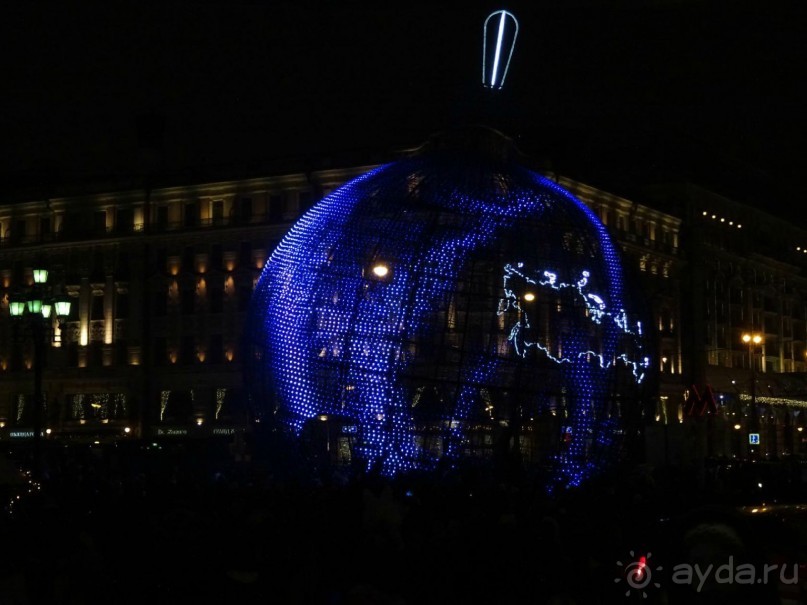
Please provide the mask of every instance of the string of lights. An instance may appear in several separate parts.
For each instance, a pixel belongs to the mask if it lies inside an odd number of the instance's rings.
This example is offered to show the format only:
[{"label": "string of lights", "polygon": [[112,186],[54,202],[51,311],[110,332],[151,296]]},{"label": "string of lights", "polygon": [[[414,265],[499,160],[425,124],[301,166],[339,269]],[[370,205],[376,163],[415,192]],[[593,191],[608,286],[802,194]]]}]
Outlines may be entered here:
[{"label": "string of lights", "polygon": [[[293,226],[268,260],[256,287],[250,312],[252,345],[263,350],[254,361],[268,378],[262,399],[290,433],[299,436],[311,421],[338,419],[351,429],[352,453],[367,469],[388,476],[415,469],[430,469],[440,462],[452,464],[463,456],[471,434],[481,426],[506,426],[517,431],[525,418],[533,418],[560,400],[571,441],[537,445],[542,451],[555,450],[556,484],[579,485],[603,463],[620,427],[609,411],[622,365],[635,383],[641,382],[651,362],[642,353],[641,323],[623,299],[624,286],[620,258],[604,227],[584,204],[547,179],[513,162],[484,152],[452,149],[429,150],[381,167],[345,185],[320,201]],[[512,280],[518,276],[524,283],[567,300],[554,315],[542,313],[527,317]],[[547,355],[527,357],[518,340],[504,320],[507,313],[522,313],[519,331]],[[556,267],[537,281],[524,267]],[[436,428],[441,434],[436,444],[422,435]]]}]

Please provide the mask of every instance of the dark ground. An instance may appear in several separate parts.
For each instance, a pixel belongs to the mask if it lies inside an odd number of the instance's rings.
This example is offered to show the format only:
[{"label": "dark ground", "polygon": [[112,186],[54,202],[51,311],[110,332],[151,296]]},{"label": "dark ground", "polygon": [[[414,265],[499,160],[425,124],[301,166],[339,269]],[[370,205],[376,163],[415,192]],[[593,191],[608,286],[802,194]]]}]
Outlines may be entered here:
[{"label": "dark ground", "polygon": [[[504,482],[476,468],[436,479],[410,477],[393,483],[365,477],[300,482],[278,477],[265,462],[234,460],[225,444],[130,444],[123,446],[74,446],[47,452],[47,477],[41,490],[28,495],[26,485],[6,487],[6,502],[21,494],[0,520],[0,603],[297,603],[328,604],[533,603],[537,604],[662,603],[779,603],[779,591],[799,589],[775,584],[733,587],[708,583],[702,587],[673,585],[668,574],[674,564],[690,561],[721,561],[731,554],[738,561],[807,563],[807,513],[793,507],[766,508],[767,514],[747,514],[739,506],[800,501],[802,487],[784,463],[719,471],[716,465],[700,475],[672,469],[651,471],[641,466],[622,466],[581,490],[551,498],[526,475]],[[626,594],[624,565],[650,552],[649,564],[661,586]],[[20,459],[23,453],[16,451],[8,459]]]}]

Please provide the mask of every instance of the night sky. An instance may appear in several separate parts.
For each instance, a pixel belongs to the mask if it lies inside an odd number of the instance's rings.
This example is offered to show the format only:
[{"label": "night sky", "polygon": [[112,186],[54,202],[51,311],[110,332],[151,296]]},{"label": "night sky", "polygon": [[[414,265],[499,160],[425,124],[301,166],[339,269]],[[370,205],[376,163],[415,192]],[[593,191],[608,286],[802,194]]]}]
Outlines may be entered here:
[{"label": "night sky", "polygon": [[[320,8],[304,3],[203,3],[83,7],[18,5],[5,11],[0,28],[3,111],[0,120],[0,181],[7,192],[22,187],[125,178],[151,171],[168,175],[191,169],[198,175],[218,167],[255,166],[283,159],[301,159],[315,166],[328,164],[323,158],[357,157],[416,145],[436,130],[482,120],[500,127],[531,154],[550,160],[558,170],[625,193],[653,181],[686,178],[787,214],[800,212],[800,179],[807,168],[804,85],[804,17],[788,4],[737,4],[728,13],[698,1],[571,2],[526,2],[466,8],[398,3],[325,2]],[[482,23],[489,10],[505,7],[516,13],[522,27],[505,90],[493,98],[479,85]],[[165,122],[159,151],[144,151],[153,141],[139,124],[152,124]]]}]

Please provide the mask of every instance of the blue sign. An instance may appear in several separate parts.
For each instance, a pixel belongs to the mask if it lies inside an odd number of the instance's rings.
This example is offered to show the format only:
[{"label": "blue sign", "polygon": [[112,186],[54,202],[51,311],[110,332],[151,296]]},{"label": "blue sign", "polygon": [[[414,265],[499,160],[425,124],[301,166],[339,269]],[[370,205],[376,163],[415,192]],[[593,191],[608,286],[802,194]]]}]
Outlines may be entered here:
[{"label": "blue sign", "polygon": [[760,437],[759,433],[749,433],[749,444],[754,445],[759,445],[760,441]]}]

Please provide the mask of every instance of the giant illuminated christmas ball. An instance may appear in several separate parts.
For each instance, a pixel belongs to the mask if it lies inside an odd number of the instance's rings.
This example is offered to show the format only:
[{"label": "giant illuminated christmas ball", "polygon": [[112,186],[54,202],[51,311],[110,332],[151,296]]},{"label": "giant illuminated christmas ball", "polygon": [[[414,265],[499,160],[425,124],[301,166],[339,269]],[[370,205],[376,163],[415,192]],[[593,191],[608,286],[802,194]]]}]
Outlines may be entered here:
[{"label": "giant illuminated christmas ball", "polygon": [[592,211],[557,184],[522,166],[514,149],[500,134],[482,128],[437,137],[408,157],[373,170],[328,195],[297,221],[267,261],[253,297],[250,328],[264,404],[292,435],[305,435],[306,427],[324,421],[331,423],[327,442],[352,461],[388,476],[412,469],[431,469],[470,457],[495,460],[502,452],[551,469],[554,484],[578,485],[598,469],[620,439],[620,407],[634,404],[630,389],[644,380],[649,364],[643,341],[641,316],[627,283],[616,245]]}]

